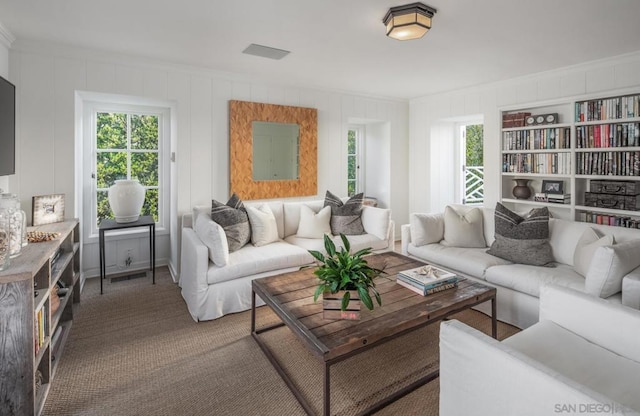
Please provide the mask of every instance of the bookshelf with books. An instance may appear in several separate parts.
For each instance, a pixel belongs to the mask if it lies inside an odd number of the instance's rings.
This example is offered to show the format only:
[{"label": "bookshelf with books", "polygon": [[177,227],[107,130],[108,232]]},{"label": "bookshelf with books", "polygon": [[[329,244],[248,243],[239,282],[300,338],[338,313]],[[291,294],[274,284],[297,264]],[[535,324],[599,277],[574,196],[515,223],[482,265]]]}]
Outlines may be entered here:
[{"label": "bookshelf with books", "polygon": [[[501,202],[517,211],[522,212],[537,206],[547,206],[554,217],[589,222],[597,222],[614,226],[637,227],[640,215],[640,191],[611,191],[617,183],[624,188],[624,183],[640,181],[640,92],[630,92],[625,94],[598,97],[589,97],[537,107],[509,109],[502,112],[503,126],[501,133],[501,158],[503,164],[501,178]],[[516,179],[528,180],[531,196],[526,199],[517,199],[512,193]],[[543,184],[549,181],[561,182],[563,199],[544,194]],[[510,114],[525,114],[524,121],[505,123]],[[602,181],[609,181],[613,185],[603,188],[597,184]],[[548,124],[544,115],[554,115]]]},{"label": "bookshelf with books", "polygon": [[[0,379],[11,380],[11,383],[0,383],[0,415],[38,415],[42,413],[47,395],[55,376],[55,370],[70,330],[73,318],[73,305],[80,301],[80,255],[79,224],[77,220],[69,220],[64,222],[27,228],[29,232],[52,233],[56,239],[26,245],[19,256],[12,258],[8,268],[0,272],[0,314],[3,318],[3,324],[0,328],[0,353],[3,358],[3,364],[0,368]],[[56,290],[60,287],[66,288],[58,295]]]}]

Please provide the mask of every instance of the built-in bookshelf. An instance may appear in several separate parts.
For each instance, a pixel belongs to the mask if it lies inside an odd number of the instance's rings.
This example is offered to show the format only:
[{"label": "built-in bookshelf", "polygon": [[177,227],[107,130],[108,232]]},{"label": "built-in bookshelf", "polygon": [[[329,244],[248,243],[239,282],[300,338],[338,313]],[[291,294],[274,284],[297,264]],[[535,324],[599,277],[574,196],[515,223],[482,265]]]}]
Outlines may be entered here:
[{"label": "built-in bookshelf", "polygon": [[[553,216],[566,219],[637,228],[640,221],[640,209],[629,202],[629,196],[608,198],[606,204],[599,200],[593,207],[592,181],[640,181],[640,92],[623,95],[591,98],[537,107],[510,109],[502,112],[501,149],[502,165],[501,201],[517,211],[525,211],[534,206],[547,206]],[[550,202],[539,196],[544,192],[543,185],[550,182],[560,182],[564,196],[563,203]],[[516,184],[515,179],[527,179],[532,192],[529,199],[518,199],[513,196],[512,190]],[[515,114],[525,114],[515,118]]]},{"label": "built-in bookshelf", "polygon": [[0,368],[0,380],[8,381],[0,384],[0,415],[37,415],[41,414],[73,321],[73,308],[80,300],[80,243],[79,224],[76,219],[63,222],[28,228],[29,231],[39,231],[43,233],[54,233],[58,236],[50,241],[30,243],[23,248],[20,255],[11,259],[10,267],[0,272],[0,314],[2,321],[0,328],[0,354],[2,361]]}]

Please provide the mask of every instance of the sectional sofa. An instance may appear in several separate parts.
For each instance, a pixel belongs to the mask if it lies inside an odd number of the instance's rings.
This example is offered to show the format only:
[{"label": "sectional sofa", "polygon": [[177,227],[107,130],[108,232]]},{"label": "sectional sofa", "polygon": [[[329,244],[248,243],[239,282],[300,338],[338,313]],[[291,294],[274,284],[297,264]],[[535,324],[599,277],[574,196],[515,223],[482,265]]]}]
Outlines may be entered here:
[{"label": "sectional sofa", "polygon": [[[191,214],[185,214],[182,219],[181,270],[179,284],[189,311],[194,320],[199,321],[215,319],[226,314],[251,309],[251,281],[256,278],[269,276],[297,270],[302,266],[312,264],[314,260],[307,250],[324,251],[323,238],[308,238],[308,233],[299,236],[299,226],[301,222],[301,210],[309,208],[317,215],[323,207],[324,199],[298,202],[262,201],[244,202],[245,207],[260,207],[266,204],[273,214],[277,228],[277,235],[274,241],[265,245],[246,244],[236,251],[229,253],[223,265],[215,264],[220,250],[213,250],[202,240],[206,238],[206,231],[198,233],[193,226],[203,223],[197,219],[202,216],[212,226],[209,216],[211,212],[211,206],[196,206]],[[394,250],[395,231],[390,210],[368,206],[362,206],[361,217],[364,234],[347,236],[354,251],[370,247],[375,252]],[[337,247],[342,245],[339,236],[332,236]]]},{"label": "sectional sofa", "polygon": [[[554,262],[546,266],[520,264],[486,253],[495,241],[495,208],[480,207],[474,210],[475,218],[467,219],[468,227],[446,227],[445,213],[414,213],[410,215],[410,224],[401,225],[402,253],[427,262],[436,264],[454,271],[463,276],[497,287],[498,319],[521,328],[529,327],[538,321],[540,287],[550,283],[593,294],[636,309],[640,309],[640,230],[609,226],[551,218],[548,222],[550,251]],[[463,217],[470,213],[473,207],[452,204],[453,210]],[[447,233],[450,240],[463,239],[465,248],[447,243]]]}]

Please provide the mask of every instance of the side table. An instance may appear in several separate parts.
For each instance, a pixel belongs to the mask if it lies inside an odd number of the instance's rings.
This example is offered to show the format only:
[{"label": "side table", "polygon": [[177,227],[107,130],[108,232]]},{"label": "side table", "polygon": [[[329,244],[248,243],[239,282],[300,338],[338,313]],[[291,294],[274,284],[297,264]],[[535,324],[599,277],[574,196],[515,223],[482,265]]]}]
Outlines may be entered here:
[{"label": "side table", "polygon": [[139,227],[149,227],[150,253],[150,269],[152,273],[153,284],[155,284],[155,222],[152,216],[140,216],[138,220],[134,222],[124,223],[118,223],[113,219],[105,219],[100,222],[99,227],[100,274],[100,293],[103,294],[103,281],[106,277],[105,239],[105,232],[109,231]]}]

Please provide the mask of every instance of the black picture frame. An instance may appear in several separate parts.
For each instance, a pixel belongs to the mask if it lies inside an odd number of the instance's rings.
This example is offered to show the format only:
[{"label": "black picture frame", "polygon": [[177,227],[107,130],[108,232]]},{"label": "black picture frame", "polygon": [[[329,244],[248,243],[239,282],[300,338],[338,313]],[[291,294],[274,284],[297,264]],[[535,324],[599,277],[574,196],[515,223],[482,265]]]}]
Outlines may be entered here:
[{"label": "black picture frame", "polygon": [[548,194],[564,194],[564,183],[563,181],[551,180],[543,180],[542,183],[542,192]]}]

